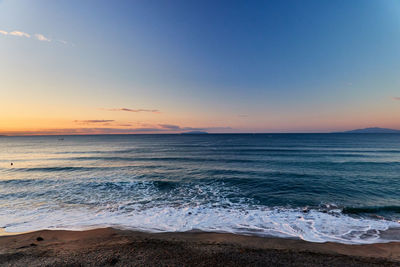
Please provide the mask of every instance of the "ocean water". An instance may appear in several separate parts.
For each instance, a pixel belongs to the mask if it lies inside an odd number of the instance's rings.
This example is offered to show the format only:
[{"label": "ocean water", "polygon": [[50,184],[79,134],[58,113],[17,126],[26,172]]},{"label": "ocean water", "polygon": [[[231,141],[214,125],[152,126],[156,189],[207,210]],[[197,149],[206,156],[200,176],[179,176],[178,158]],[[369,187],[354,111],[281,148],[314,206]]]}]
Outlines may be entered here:
[{"label": "ocean water", "polygon": [[250,235],[298,238],[314,242],[371,243],[399,240],[400,219],[400,134],[209,134],[205,135],[145,135],[0,137],[0,227],[9,232],[17,232],[44,229],[84,229],[109,226],[154,232],[199,230],[217,232],[228,232]]}]

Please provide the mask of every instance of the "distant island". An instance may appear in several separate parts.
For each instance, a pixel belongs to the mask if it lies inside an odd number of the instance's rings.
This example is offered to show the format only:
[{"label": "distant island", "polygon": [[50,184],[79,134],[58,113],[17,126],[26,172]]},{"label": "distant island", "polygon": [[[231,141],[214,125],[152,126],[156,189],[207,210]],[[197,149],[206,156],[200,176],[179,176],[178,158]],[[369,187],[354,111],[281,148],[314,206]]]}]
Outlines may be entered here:
[{"label": "distant island", "polygon": [[343,133],[400,133],[400,130],[384,128],[374,127],[369,127],[371,128],[357,129],[348,131],[340,132]]},{"label": "distant island", "polygon": [[200,131],[192,131],[188,132],[183,132],[180,134],[208,134],[208,132]]}]

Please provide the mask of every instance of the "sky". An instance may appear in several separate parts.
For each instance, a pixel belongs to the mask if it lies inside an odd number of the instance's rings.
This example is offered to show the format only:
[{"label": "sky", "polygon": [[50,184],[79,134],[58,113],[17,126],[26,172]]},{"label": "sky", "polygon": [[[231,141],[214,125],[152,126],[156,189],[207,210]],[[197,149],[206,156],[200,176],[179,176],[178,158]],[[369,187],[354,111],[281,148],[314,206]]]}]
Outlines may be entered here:
[{"label": "sky", "polygon": [[55,134],[172,133],[196,130],[219,133],[296,132],[327,132],[369,127],[380,127],[400,129],[400,0],[332,0],[278,1],[137,0],[133,1],[73,0],[0,0],[0,135]]}]

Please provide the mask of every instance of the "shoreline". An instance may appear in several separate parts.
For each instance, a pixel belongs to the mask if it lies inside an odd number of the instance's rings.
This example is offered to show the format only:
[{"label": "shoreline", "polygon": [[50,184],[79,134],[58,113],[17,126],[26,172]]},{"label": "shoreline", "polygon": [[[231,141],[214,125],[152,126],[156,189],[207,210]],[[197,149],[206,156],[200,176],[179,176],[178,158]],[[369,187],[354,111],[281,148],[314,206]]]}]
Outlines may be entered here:
[{"label": "shoreline", "polygon": [[236,266],[253,265],[274,266],[278,265],[289,266],[400,266],[400,242],[378,243],[373,244],[353,245],[329,242],[323,243],[316,243],[295,239],[249,236],[226,233],[194,232],[151,233],[111,228],[98,228],[90,230],[79,231],[57,230],[44,230],[13,235],[6,235],[0,236],[0,266],[26,266],[41,266],[45,265],[70,266],[82,265],[111,266],[176,265],[195,266]]}]

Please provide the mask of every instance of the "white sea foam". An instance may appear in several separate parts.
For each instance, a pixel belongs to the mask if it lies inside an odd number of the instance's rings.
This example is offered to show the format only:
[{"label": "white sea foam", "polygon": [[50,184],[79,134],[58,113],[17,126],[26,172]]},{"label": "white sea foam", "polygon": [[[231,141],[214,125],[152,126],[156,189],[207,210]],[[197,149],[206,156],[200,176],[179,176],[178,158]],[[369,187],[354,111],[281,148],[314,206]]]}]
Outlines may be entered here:
[{"label": "white sea foam", "polygon": [[61,185],[62,191],[56,191],[55,195],[23,199],[3,202],[0,207],[0,227],[5,228],[5,232],[20,232],[44,229],[61,229],[82,230],[91,228],[107,226],[153,232],[183,232],[193,230],[198,230],[212,232],[226,232],[240,234],[263,236],[272,236],[288,238],[297,238],[314,242],[324,242],[329,241],[354,244],[385,242],[394,241],[381,238],[380,233],[390,228],[400,228],[400,223],[392,221],[348,216],[333,206],[322,209],[312,209],[306,210],[300,209],[276,207],[272,208],[252,203],[249,199],[234,196],[240,196],[240,192],[237,188],[220,183],[203,184],[201,185],[189,183],[173,187],[167,183],[168,190],[163,191],[152,182],[142,182],[134,181],[127,183],[118,181],[103,183],[90,182],[76,187]]},{"label": "white sea foam", "polygon": [[272,236],[301,239],[314,242],[324,242],[329,241],[353,244],[384,242],[394,241],[381,239],[379,233],[390,228],[400,228],[400,223],[382,220],[354,218],[337,212],[333,213],[326,213],[316,210],[304,211],[293,209],[270,209],[262,207],[254,207],[250,208],[242,207],[230,208],[214,207],[210,204],[188,207],[171,206],[155,207],[143,209],[139,206],[127,211],[113,207],[98,209],[77,208],[64,210],[60,209],[51,211],[47,210],[37,210],[29,212],[13,212],[3,217],[4,213],[0,214],[0,226],[5,228],[6,232],[20,232],[44,229],[86,229],[90,228],[108,226],[154,232],[183,232],[193,230],[199,230],[213,232],[226,232],[240,234],[264,236]]}]

